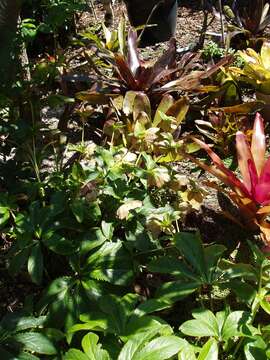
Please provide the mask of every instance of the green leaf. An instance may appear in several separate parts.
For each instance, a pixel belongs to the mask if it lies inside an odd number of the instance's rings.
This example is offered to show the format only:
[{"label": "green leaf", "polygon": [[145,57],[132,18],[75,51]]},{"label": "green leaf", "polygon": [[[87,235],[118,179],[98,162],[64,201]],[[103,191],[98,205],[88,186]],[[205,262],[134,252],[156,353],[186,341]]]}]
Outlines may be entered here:
[{"label": "green leaf", "polygon": [[48,234],[48,236],[44,236],[42,239],[43,244],[49,249],[54,252],[60,255],[73,255],[75,251],[76,252],[78,245],[73,244],[72,242],[59,234],[55,233],[51,234]]},{"label": "green leaf", "polygon": [[241,263],[235,264],[227,260],[222,259],[222,260],[219,264],[224,273],[224,278],[230,280],[237,278],[250,279],[256,279],[256,272],[253,266],[248,264],[243,264]]},{"label": "green leaf", "polygon": [[126,325],[125,332],[125,336],[121,336],[121,339],[125,342],[128,340],[141,333],[155,332],[158,333],[163,336],[167,336],[172,334],[173,332],[172,328],[164,321],[161,319],[157,317],[151,316],[143,316],[138,318],[136,315],[130,317],[128,324]]},{"label": "green leaf", "polygon": [[146,332],[136,334],[125,344],[120,353],[117,360],[133,360],[136,354],[143,346],[145,344],[149,341],[159,332],[160,328],[155,328]]},{"label": "green leaf", "polygon": [[197,359],[194,351],[193,346],[191,346],[186,340],[182,340],[186,343],[180,351],[178,355],[178,360],[195,360]]},{"label": "green leaf", "polygon": [[100,348],[100,344],[98,344],[99,337],[96,334],[92,333],[88,333],[83,337],[82,342],[82,346],[84,351],[87,355],[89,360],[109,360],[109,357],[108,352]]},{"label": "green leaf", "polygon": [[176,123],[178,127],[181,123],[182,123],[185,118],[189,108],[189,100],[187,96],[184,96],[179,99],[167,110],[166,115],[173,116],[176,118]]},{"label": "green leaf", "polygon": [[32,328],[36,328],[41,326],[45,323],[46,317],[46,316],[33,317],[29,316],[25,316],[20,313],[19,313],[13,312],[15,313],[10,313],[5,316],[4,317],[1,321],[1,327],[10,331],[21,331],[26,330]]},{"label": "green leaf", "polygon": [[96,280],[105,281],[118,285],[127,285],[132,279],[134,275],[133,270],[133,262],[128,253],[124,248],[122,243],[119,239],[117,242],[106,242],[96,251],[91,255],[87,258],[86,264],[83,271]]},{"label": "green leaf", "polygon": [[174,236],[174,240],[175,245],[179,250],[186,260],[191,264],[194,269],[196,269],[201,277],[206,280],[206,266],[205,262],[204,251],[201,239],[199,233],[194,233],[182,232],[178,233]]},{"label": "green leaf", "polygon": [[187,277],[193,280],[195,280],[199,281],[199,279],[195,277],[197,276],[184,264],[184,262],[179,259],[169,256],[164,256],[162,257],[152,261],[148,266],[149,271],[154,272],[169,274],[177,276],[178,275],[182,275]]},{"label": "green leaf", "polygon": [[53,355],[57,353],[57,351],[53,343],[44,335],[40,333],[34,332],[28,332],[26,333],[21,333],[13,335],[13,339],[18,342],[22,344],[24,349],[38,354]]},{"label": "green leaf", "polygon": [[39,311],[43,311],[46,306],[52,302],[56,301],[56,299],[63,301],[65,295],[68,291],[71,288],[75,285],[76,281],[76,280],[71,277],[61,277],[56,279],[52,281],[48,287],[44,292],[42,298],[38,304],[38,307]]},{"label": "green leaf", "polygon": [[195,310],[192,314],[195,319],[196,320],[189,320],[183,323],[180,327],[181,332],[182,332],[186,335],[196,337],[214,337],[219,338],[219,328],[217,320],[215,316],[210,310],[204,309],[197,309],[199,310]]},{"label": "green leaf", "polygon": [[1,360],[38,360],[40,359],[32,354],[25,352],[20,352],[20,354],[16,355],[16,356],[12,354],[4,349],[0,347],[0,356]]},{"label": "green leaf", "polygon": [[92,250],[102,245],[106,240],[106,238],[100,228],[92,228],[89,232],[85,233],[83,237],[81,242],[80,253],[81,255],[85,255],[86,254]]},{"label": "green leaf", "polygon": [[161,301],[156,299],[150,299],[142,303],[135,309],[134,314],[137,316],[141,316],[149,314],[155,312],[163,310],[171,306],[170,305],[170,304],[165,301]]},{"label": "green leaf", "polygon": [[230,288],[235,293],[238,298],[239,299],[244,302],[250,306],[251,306],[252,303],[257,293],[253,286],[248,283],[240,281],[241,280],[233,280],[229,282],[229,284],[226,283],[225,286]]},{"label": "green leaf", "polygon": [[169,94],[165,94],[162,98],[160,103],[156,111],[152,125],[153,127],[157,127],[162,120],[162,118],[161,113],[166,114],[167,110],[174,104],[174,98]]},{"label": "green leaf", "polygon": [[204,250],[205,260],[206,264],[207,276],[208,282],[210,283],[215,280],[213,277],[218,261],[223,253],[224,253],[226,249],[224,245],[215,244],[213,245],[207,246]]},{"label": "green leaf", "polygon": [[[81,324],[76,324],[72,326],[69,330],[69,333],[74,333],[80,331],[90,330],[95,331],[103,331],[108,330],[108,320],[106,319],[101,319],[97,320],[89,320],[85,323]],[[83,315],[80,317],[81,318]]]},{"label": "green leaf", "polygon": [[109,315],[110,325],[111,323],[110,330],[121,336],[121,335],[125,334],[125,329],[128,319],[132,313],[134,309],[135,305],[138,300],[138,295],[129,293],[131,294],[127,294],[121,298],[114,296],[105,296],[100,300],[99,305],[100,309],[106,314]]},{"label": "green leaf", "polygon": [[65,354],[64,359],[65,360],[89,360],[89,357],[82,352],[82,351],[75,349],[71,349]]},{"label": "green leaf", "polygon": [[246,360],[267,360],[266,351],[267,346],[262,337],[260,335],[258,336],[253,336],[253,338],[249,339],[248,338],[245,342],[244,348],[244,352]]},{"label": "green leaf", "polygon": [[215,339],[209,339],[208,341],[203,347],[198,358],[198,360],[218,360],[218,345]]},{"label": "green leaf", "polygon": [[3,226],[8,220],[10,216],[9,208],[4,206],[0,206],[0,226]]},{"label": "green leaf", "polygon": [[42,282],[43,274],[43,256],[41,246],[39,242],[33,246],[32,249],[31,253],[28,260],[28,272],[31,277],[32,281],[39,286]]},{"label": "green leaf", "polygon": [[173,282],[168,282],[163,284],[157,291],[155,295],[155,296],[159,301],[171,303],[178,301],[182,299],[196,291],[200,285],[200,283],[196,282],[191,282],[187,283],[180,281],[175,281]]},{"label": "green leaf", "polygon": [[107,223],[107,222],[103,220],[101,224],[101,228],[104,236],[107,240],[111,240],[113,236],[114,226],[113,228],[113,223]]},{"label": "green leaf", "polygon": [[150,342],[131,359],[133,360],[163,360],[168,359],[177,354],[184,345],[182,339],[172,335],[168,336],[159,337],[155,339]]},{"label": "green leaf", "polygon": [[70,206],[73,214],[75,217],[77,221],[77,222],[82,223],[84,219],[85,207],[85,206],[84,202],[82,198],[78,198],[80,199],[74,199],[71,204]]},{"label": "green leaf", "polygon": [[122,248],[122,244],[120,240],[116,242],[107,242],[103,244],[100,248],[87,258],[87,265],[91,265],[91,268],[105,262],[110,263],[115,261],[117,252]]},{"label": "green leaf", "polygon": [[150,101],[148,97],[145,93],[141,92],[137,92],[135,98],[134,97],[133,110],[133,118],[135,122],[138,118],[139,114],[144,113],[146,114],[146,118],[149,120],[151,117],[151,105]]},{"label": "green leaf", "polygon": [[270,315],[270,304],[267,300],[263,299],[260,301],[260,305],[265,312]]},{"label": "green leaf", "polygon": [[237,336],[241,336],[242,332],[241,329],[242,325],[246,325],[249,321],[250,319],[250,315],[248,312],[242,311],[235,311],[231,313],[230,313],[226,319],[222,329],[222,340],[226,341],[229,339]]}]

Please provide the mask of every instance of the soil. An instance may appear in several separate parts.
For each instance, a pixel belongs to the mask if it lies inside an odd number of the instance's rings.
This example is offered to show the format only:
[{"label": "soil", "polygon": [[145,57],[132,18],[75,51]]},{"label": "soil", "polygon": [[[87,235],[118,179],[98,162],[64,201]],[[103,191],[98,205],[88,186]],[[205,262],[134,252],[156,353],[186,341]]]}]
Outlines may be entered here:
[{"label": "soil", "polygon": [[[197,41],[201,33],[203,22],[204,16],[203,11],[200,5],[200,1],[196,0],[182,0],[178,9],[178,14],[175,38],[176,38],[177,42],[179,48],[188,46],[192,43]],[[91,27],[96,23],[96,18],[100,21],[104,21],[104,10],[102,4],[96,4],[95,9],[95,15],[93,12],[85,13],[81,16],[79,26],[84,28]],[[124,14],[128,22],[126,14],[125,5],[121,1],[117,1],[114,7],[114,11],[115,17],[113,26],[116,27],[117,26],[120,14]],[[210,26],[206,29],[210,32],[220,32],[220,25],[218,20],[214,19]],[[161,43],[152,47],[151,46],[152,50],[163,48],[167,45],[163,43]],[[209,14],[209,21],[214,17]],[[152,54],[153,57],[153,51]]]}]

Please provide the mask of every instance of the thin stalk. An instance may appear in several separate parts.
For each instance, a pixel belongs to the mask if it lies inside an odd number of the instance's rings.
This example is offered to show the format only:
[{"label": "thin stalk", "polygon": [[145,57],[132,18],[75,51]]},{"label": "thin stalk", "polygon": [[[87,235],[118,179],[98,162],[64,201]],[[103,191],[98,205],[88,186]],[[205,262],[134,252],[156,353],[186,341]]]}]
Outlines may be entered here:
[{"label": "thin stalk", "polygon": [[224,26],[223,11],[222,4],[222,0],[219,0],[218,3],[220,15],[220,21],[221,29],[222,41],[222,45],[225,49],[225,37]]},{"label": "thin stalk", "polygon": [[[37,160],[36,147],[35,138],[33,134],[32,139],[32,156],[31,160],[36,176],[37,179],[40,186],[40,192],[41,198],[44,198],[45,196],[45,192],[43,187],[42,184],[40,176],[40,172]],[[32,122],[33,128],[35,124],[35,114],[31,98],[29,102],[30,104],[31,114]],[[43,203],[43,206],[45,206],[45,203]]]},{"label": "thin stalk", "polygon": [[94,15],[95,20],[98,24],[99,21],[97,17],[97,16],[93,2],[93,0],[87,0],[89,1],[89,5],[92,10],[92,11]]},{"label": "thin stalk", "polygon": [[176,229],[179,234],[180,230],[178,219],[176,219],[175,223],[176,221]]},{"label": "thin stalk", "polygon": [[143,29],[138,38],[138,43],[140,42],[141,38],[143,35],[147,26],[148,26],[154,12],[158,7],[159,6],[163,3],[163,0],[159,1],[156,5],[155,4],[151,11],[143,28]]}]

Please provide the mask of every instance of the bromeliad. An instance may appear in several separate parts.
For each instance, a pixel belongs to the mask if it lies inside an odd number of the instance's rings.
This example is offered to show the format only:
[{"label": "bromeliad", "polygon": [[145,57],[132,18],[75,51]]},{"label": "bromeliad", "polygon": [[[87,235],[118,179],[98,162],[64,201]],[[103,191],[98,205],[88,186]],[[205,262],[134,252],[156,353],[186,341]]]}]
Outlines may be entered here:
[{"label": "bromeliad", "polygon": [[270,224],[265,220],[270,211],[270,158],[265,160],[266,146],[263,119],[257,112],[254,124],[251,144],[244,133],[239,130],[236,134],[236,147],[238,159],[238,165],[241,175],[241,180],[236,176],[234,172],[226,168],[219,156],[204,142],[196,138],[192,138],[198,145],[208,153],[214,165],[208,165],[188,154],[185,155],[202,168],[215,176],[231,189],[229,192],[210,182],[209,185],[227,193],[240,210],[246,225],[249,225],[253,230],[260,229],[263,241],[269,246],[270,244]]}]

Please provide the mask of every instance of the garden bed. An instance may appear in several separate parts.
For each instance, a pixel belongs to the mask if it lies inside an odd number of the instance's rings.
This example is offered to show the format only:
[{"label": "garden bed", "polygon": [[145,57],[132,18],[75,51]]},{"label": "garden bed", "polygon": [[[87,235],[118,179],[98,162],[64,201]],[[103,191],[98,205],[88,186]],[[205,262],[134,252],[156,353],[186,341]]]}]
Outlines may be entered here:
[{"label": "garden bed", "polygon": [[269,7],[258,0],[257,6],[243,9],[239,2],[234,15],[224,8],[224,24],[230,44],[223,48],[206,36],[204,44],[200,42],[204,16],[208,10],[208,32],[221,32],[221,22],[211,14],[211,7],[202,9],[203,1],[180,1],[175,39],[144,48],[137,48],[138,35],[120,15],[126,8],[116,1],[114,26],[103,28],[104,10],[100,3],[95,4],[95,14],[87,10],[83,1],[69,0],[64,4],[45,0],[41,7],[32,0],[30,8],[22,8],[21,19],[9,50],[14,59],[14,71],[0,93],[0,233],[0,358],[30,360],[167,360],[266,360],[270,358],[269,287],[270,212],[268,143],[269,128],[265,114],[267,109],[257,93],[269,94],[270,52],[268,18],[261,19],[269,12]]}]

